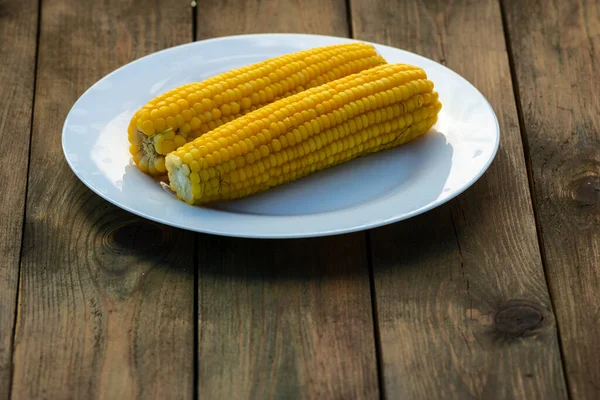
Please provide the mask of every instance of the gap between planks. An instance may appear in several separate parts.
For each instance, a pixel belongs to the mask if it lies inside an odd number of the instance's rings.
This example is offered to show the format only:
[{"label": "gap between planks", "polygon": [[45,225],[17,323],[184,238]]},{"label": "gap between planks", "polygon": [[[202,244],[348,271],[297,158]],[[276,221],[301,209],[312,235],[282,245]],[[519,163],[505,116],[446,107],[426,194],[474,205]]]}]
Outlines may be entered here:
[{"label": "gap between planks", "polygon": [[[377,304],[372,256],[371,249],[371,239],[369,230],[365,230],[365,241],[367,261],[372,315],[375,353],[376,359],[377,381],[379,389],[379,399],[386,399],[385,391],[385,387],[383,383],[383,366],[381,342],[380,337],[378,311]],[[351,0],[346,0],[346,11],[348,31],[348,37],[354,40],[354,28],[352,14],[352,9]]]},{"label": "gap between planks", "polygon": [[552,291],[550,289],[546,255],[538,207],[538,200],[536,195],[529,143],[525,129],[524,117],[521,98],[519,91],[519,83],[515,67],[513,49],[503,0],[498,0],[501,17],[502,26],[513,90],[514,99],[516,106],[519,128],[522,143],[524,160],[527,174],[530,199],[535,222],[537,237],[546,286],[556,326],[557,338],[561,362],[564,373],[564,379],[567,391],[567,396],[571,397],[571,389],[567,378],[566,371],[567,371],[560,325],[556,313],[556,306]]},{"label": "gap between planks", "polygon": [[[199,235],[196,231],[193,235],[194,250],[193,261],[193,280],[194,278],[193,287],[194,292],[193,295],[193,374],[192,399],[200,399],[199,388],[199,349],[200,337],[199,320],[200,319],[199,310]],[[191,6],[192,30],[192,42],[197,42],[197,8],[198,6],[196,1],[192,1]]]},{"label": "gap between planks", "polygon": [[37,83],[37,74],[39,54],[41,29],[42,7],[42,0],[38,0],[37,5],[38,11],[36,25],[36,30],[35,53],[33,75],[33,86],[31,106],[31,112],[29,134],[29,141],[27,157],[26,177],[25,192],[23,204],[21,238],[21,242],[17,272],[16,300],[15,304],[13,326],[10,345],[11,352],[10,375],[8,394],[8,399],[12,399],[12,395],[14,374],[14,366],[15,342],[19,312],[19,308],[21,293],[21,264],[23,256],[24,248],[25,229],[27,208],[27,204],[29,185],[29,176],[31,160],[31,156],[33,127],[35,112],[36,91]]}]

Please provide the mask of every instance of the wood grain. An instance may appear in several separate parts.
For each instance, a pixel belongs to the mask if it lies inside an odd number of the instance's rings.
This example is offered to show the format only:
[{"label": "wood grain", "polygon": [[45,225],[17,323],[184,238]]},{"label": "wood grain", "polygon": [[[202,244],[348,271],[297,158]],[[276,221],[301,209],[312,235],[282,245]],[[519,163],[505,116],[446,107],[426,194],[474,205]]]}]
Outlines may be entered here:
[{"label": "wood grain", "polygon": [[267,398],[318,398],[322,399],[377,398],[377,379],[365,245],[362,234],[321,239],[277,241],[228,239],[201,236],[200,244],[199,315],[199,392],[210,398],[260,399]]},{"label": "wood grain", "polygon": [[17,325],[14,348],[14,375],[12,393],[15,399],[46,398],[191,398],[193,393],[193,319],[194,297],[193,250],[194,235],[142,220],[111,205],[83,186],[67,166],[61,148],[61,130],[66,114],[80,95],[98,79],[120,66],[151,51],[188,41],[192,38],[192,14],[188,3],[175,5],[168,1],[145,3],[143,7],[134,0],[89,2],[81,0],[42,1],[39,61],[38,65],[30,168]]},{"label": "wood grain", "polygon": [[0,266],[0,399],[8,398],[10,386],[12,343],[16,306],[23,221],[25,205],[28,159],[34,86],[38,8],[38,1],[22,1],[0,0],[0,59],[3,60],[0,70],[0,92],[4,94],[0,106],[0,163],[11,166],[11,173],[5,168],[0,174],[0,178],[3,188],[0,192],[0,219],[2,227],[0,231],[0,252],[2,259]]},{"label": "wood grain", "polygon": [[501,145],[493,165],[480,181],[449,204],[412,220],[372,231],[371,241],[384,390],[386,397],[407,399],[456,398],[565,398],[566,392],[554,319],[539,252],[507,55],[503,34],[500,8],[497,1],[398,1],[352,0],[351,6],[354,31],[357,38],[385,43],[421,54],[445,64],[468,79],[488,98],[498,117],[501,128]]},{"label": "wood grain", "polygon": [[223,0],[218,2],[200,0],[198,4],[197,25],[197,40],[220,36],[259,33],[309,33],[339,36],[347,36],[349,32],[345,0]]},{"label": "wood grain", "polygon": [[[243,398],[254,399],[273,398],[366,399],[378,397],[377,370],[368,276],[366,249],[364,235],[359,233],[342,236],[304,240],[258,240],[224,239],[201,235],[199,242],[199,341],[198,392],[206,398]],[[345,3],[339,0],[291,1],[241,1],[203,2],[197,13],[198,38],[258,32],[300,32],[346,36],[348,31]]]},{"label": "wood grain", "polygon": [[600,85],[600,4],[593,0],[575,1],[532,1],[524,3],[516,1],[505,1],[504,6],[523,116],[524,130],[529,147],[528,155],[532,170],[537,208],[544,247],[547,273],[560,331],[567,377],[572,398],[600,399],[600,98],[597,91]]}]

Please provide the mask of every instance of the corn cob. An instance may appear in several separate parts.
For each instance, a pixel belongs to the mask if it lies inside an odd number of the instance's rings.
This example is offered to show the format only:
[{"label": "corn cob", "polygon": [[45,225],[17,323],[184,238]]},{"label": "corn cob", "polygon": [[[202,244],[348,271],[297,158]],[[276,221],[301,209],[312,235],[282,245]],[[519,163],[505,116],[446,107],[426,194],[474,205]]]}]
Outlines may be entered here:
[{"label": "corn cob", "polygon": [[128,130],[131,152],[134,161],[142,171],[157,175],[165,173],[164,155],[207,132],[214,129],[262,106],[302,91],[385,63],[372,46],[364,43],[353,43],[316,48],[281,56],[214,76],[201,82],[188,84],[172,90],[150,101],[132,117]]},{"label": "corn cob", "polygon": [[181,199],[190,204],[197,204],[243,197],[289,182],[314,172],[348,161],[357,157],[403,144],[425,133],[435,124],[441,104],[431,82],[422,69],[404,64],[384,65],[349,76],[277,101],[218,128],[188,143],[165,158],[171,187]]}]

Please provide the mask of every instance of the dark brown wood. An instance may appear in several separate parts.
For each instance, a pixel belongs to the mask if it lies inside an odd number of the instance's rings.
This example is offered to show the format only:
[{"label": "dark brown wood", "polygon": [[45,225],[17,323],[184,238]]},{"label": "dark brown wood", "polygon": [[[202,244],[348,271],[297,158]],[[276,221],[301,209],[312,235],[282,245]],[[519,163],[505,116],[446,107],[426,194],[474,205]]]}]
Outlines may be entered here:
[{"label": "dark brown wood", "polygon": [[277,241],[225,239],[204,236],[200,238],[199,323],[199,392],[210,398],[262,399],[267,398],[314,398],[323,399],[378,398],[375,352],[365,245],[362,234],[354,234],[323,239]]},{"label": "dark brown wood", "polygon": [[151,51],[188,41],[192,38],[192,16],[189,3],[173,3],[166,0],[141,4],[133,0],[88,2],[82,0],[42,1],[39,61],[38,65],[30,168],[17,325],[14,348],[14,375],[12,393],[14,398],[191,398],[193,393],[194,292],[193,253],[194,235],[142,220],[111,205],[87,189],[73,174],[64,160],[61,148],[61,130],[66,114],[79,96],[98,79],[118,67]]},{"label": "dark brown wood", "polygon": [[38,2],[33,0],[22,1],[0,0],[0,59],[2,63],[0,70],[0,92],[2,96],[0,103],[0,161],[7,166],[11,166],[9,174],[5,168],[0,175],[2,186],[0,193],[0,219],[1,223],[0,238],[0,399],[8,398],[10,386],[12,344],[16,306],[20,256],[27,176],[28,158],[34,85],[38,8]]},{"label": "dark brown wood", "polygon": [[[274,241],[227,239],[201,235],[199,242],[199,340],[198,392],[205,398],[246,398],[253,399],[274,398],[365,399],[378,397],[377,370],[368,276],[366,248],[363,233],[342,236],[304,240],[286,240]],[[341,0],[279,1],[241,1],[203,2],[197,13],[198,38],[260,32],[302,32],[346,36],[348,32],[345,3]]]},{"label": "dark brown wood", "polygon": [[354,32],[357,38],[385,43],[412,51],[446,64],[477,86],[492,104],[501,125],[501,145],[493,165],[478,183],[449,204],[417,218],[373,231],[370,235],[373,259],[375,291],[382,363],[384,394],[390,398],[564,398],[566,393],[556,329],[538,246],[509,67],[502,26],[501,12],[497,1],[395,1],[353,0],[351,4]]},{"label": "dark brown wood", "polygon": [[197,37],[199,40],[213,37],[257,33],[309,33],[339,36],[347,36],[349,32],[345,0],[224,0],[220,1],[198,1]]},{"label": "dark brown wood", "polygon": [[544,247],[547,274],[558,322],[564,355],[565,369],[572,398],[600,399],[600,102],[598,92],[600,85],[600,4],[594,0],[574,1],[505,1],[504,6],[524,123],[523,127],[529,147],[528,161],[532,167],[536,204]]}]

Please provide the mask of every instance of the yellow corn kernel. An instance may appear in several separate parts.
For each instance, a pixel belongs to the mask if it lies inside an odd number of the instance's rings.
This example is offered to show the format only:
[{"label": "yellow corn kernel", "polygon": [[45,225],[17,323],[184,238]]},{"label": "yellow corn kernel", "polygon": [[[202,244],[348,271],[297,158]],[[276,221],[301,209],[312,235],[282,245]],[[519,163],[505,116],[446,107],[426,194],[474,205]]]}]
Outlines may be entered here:
[{"label": "yellow corn kernel", "polygon": [[175,145],[176,148],[178,148],[182,146],[187,142],[185,138],[181,135],[176,135],[173,139],[173,141]]},{"label": "yellow corn kernel", "polygon": [[162,142],[161,151],[160,150],[159,154],[167,154],[175,150],[176,148],[174,142],[169,140],[166,140]]},{"label": "yellow corn kernel", "polygon": [[157,159],[154,165],[156,170],[161,173],[165,173],[166,171],[165,160],[164,158],[160,158],[158,159]]}]

